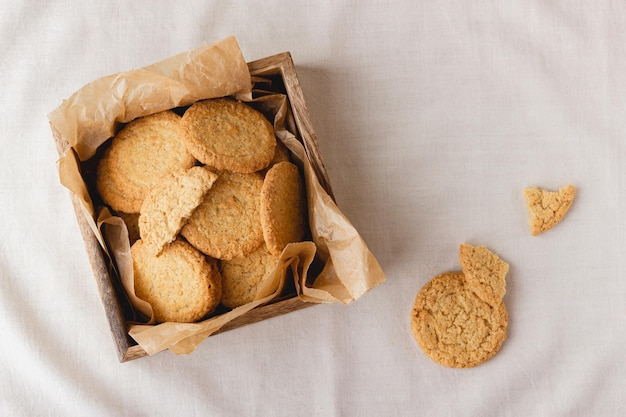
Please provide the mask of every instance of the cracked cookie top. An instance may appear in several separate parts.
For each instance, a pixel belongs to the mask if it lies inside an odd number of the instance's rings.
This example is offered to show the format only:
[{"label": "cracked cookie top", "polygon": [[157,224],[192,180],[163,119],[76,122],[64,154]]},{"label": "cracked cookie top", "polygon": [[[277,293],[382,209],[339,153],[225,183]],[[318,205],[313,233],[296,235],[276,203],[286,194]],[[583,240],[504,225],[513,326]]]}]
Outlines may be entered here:
[{"label": "cracked cookie top", "polygon": [[552,228],[561,221],[570,208],[576,193],[576,188],[572,185],[567,185],[556,191],[550,191],[536,187],[530,187],[523,190],[524,195],[529,214],[529,222],[532,236],[536,236]]},{"label": "cracked cookie top", "polygon": [[506,291],[506,275],[509,269],[509,265],[484,246],[472,246],[465,243],[460,245],[459,254],[460,263],[468,286],[484,301],[493,306],[501,303]]},{"label": "cracked cookie top", "polygon": [[411,316],[411,330],[416,341],[425,354],[438,364],[453,368],[465,368],[477,366],[492,358],[500,348],[506,338],[508,315],[503,301],[493,307],[485,302],[473,291],[469,288],[462,272],[448,272],[436,276],[422,288],[416,296]]}]

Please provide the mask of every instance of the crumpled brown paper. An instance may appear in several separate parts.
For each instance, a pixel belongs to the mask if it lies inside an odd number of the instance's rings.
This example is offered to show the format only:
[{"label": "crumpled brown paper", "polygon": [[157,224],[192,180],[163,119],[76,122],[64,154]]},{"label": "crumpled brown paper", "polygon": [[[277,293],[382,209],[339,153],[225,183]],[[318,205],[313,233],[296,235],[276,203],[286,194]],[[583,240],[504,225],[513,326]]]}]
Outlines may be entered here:
[{"label": "crumpled brown paper", "polygon": [[[84,215],[106,254],[115,261],[122,284],[133,307],[147,317],[151,317],[151,306],[134,294],[132,262],[126,224],[105,207],[96,207],[90,196],[88,186],[81,173],[81,164],[96,154],[97,148],[114,135],[119,124],[159,111],[185,106],[202,99],[229,96],[234,96],[255,106],[273,121],[277,136],[289,149],[305,175],[310,225],[313,241],[290,244],[283,252],[271,278],[265,282],[255,301],[198,323],[177,323],[145,324],[129,323],[129,333],[149,355],[168,348],[176,353],[191,353],[204,339],[235,318],[245,314],[254,308],[269,302],[281,294],[290,270],[298,297],[307,302],[336,302],[348,304],[385,280],[385,275],[363,240],[321,185],[301,143],[288,126],[288,97],[271,91],[258,91],[253,98],[251,77],[236,40],[231,37],[224,40],[165,60],[145,68],[112,75],[95,81],[82,88],[49,115],[52,129],[68,146],[59,162],[60,181],[81,201]],[[308,277],[309,267],[317,257],[325,263],[322,271],[315,277]]]},{"label": "crumpled brown paper", "polygon": [[180,106],[188,105],[200,99],[230,95],[237,95],[243,97],[250,94],[251,86],[249,71],[234,36],[220,42],[204,46],[143,68],[106,76],[86,85],[74,94],[48,115],[52,125],[76,152],[80,160],[84,161],[92,156],[100,145],[115,134],[116,127],[121,123],[125,123],[139,117]]}]

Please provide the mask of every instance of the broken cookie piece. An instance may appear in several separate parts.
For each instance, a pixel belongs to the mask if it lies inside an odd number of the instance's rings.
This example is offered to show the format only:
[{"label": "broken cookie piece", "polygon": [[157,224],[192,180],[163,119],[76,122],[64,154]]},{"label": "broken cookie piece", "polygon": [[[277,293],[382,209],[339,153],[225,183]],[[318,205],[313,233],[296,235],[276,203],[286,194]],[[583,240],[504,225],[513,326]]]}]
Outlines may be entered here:
[{"label": "broken cookie piece", "polygon": [[154,186],[143,202],[138,221],[139,230],[141,239],[154,250],[156,254],[160,254],[164,247],[175,240],[177,235],[193,212],[201,203],[207,191],[211,188],[219,176],[206,168],[199,166],[195,166],[187,170],[174,173],[163,177],[158,185]]},{"label": "broken cookie piece", "polygon": [[500,304],[506,292],[506,282],[505,278],[509,269],[509,265],[484,246],[473,246],[465,243],[460,245],[459,254],[460,263],[468,286],[484,301],[493,306]]},{"label": "broken cookie piece", "polygon": [[526,204],[529,212],[529,222],[531,229],[531,235],[536,236],[552,228],[561,221],[570,208],[576,193],[576,188],[572,185],[568,185],[561,188],[558,192],[550,191],[536,187],[531,187],[524,189],[523,193],[526,200]]}]

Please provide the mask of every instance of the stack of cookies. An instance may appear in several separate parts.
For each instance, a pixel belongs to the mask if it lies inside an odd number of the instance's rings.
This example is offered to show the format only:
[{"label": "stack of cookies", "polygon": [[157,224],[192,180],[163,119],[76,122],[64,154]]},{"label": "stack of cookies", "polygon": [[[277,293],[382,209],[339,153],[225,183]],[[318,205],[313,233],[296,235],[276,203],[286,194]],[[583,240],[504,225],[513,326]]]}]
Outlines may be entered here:
[{"label": "stack of cookies", "polygon": [[129,123],[111,140],[98,165],[96,183],[101,199],[124,219],[129,229],[136,295],[152,306],[155,322],[195,322],[211,314],[220,303],[226,308],[234,308],[253,301],[261,284],[274,270],[281,253],[288,243],[304,240],[308,230],[305,186],[299,168],[291,162],[289,152],[275,136],[272,124],[262,114],[244,103],[226,98],[197,101],[180,115],[171,110],[136,119]]}]

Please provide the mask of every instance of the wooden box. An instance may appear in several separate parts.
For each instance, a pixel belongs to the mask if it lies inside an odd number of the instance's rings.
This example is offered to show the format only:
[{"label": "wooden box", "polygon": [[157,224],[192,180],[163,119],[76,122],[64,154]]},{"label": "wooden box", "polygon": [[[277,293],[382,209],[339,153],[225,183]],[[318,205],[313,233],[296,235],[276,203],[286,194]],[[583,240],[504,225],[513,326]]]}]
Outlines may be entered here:
[{"label": "wooden box", "polygon": [[[84,217],[84,213],[76,196],[71,194],[72,201],[91,265],[113,337],[120,362],[129,361],[148,355],[128,334],[128,322],[133,315],[131,306],[127,299],[118,277],[110,271],[109,262],[93,232]],[[316,138],[290,53],[286,52],[248,63],[248,67],[251,75],[272,79],[272,90],[287,95],[293,116],[297,138],[303,143],[309,160],[316,172],[319,182],[332,199],[332,192],[326,171],[321,159]],[[267,305],[261,306],[226,324],[216,334],[313,305],[302,301],[294,293],[281,298]],[[55,131],[55,141],[60,156],[68,146]]]}]

